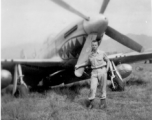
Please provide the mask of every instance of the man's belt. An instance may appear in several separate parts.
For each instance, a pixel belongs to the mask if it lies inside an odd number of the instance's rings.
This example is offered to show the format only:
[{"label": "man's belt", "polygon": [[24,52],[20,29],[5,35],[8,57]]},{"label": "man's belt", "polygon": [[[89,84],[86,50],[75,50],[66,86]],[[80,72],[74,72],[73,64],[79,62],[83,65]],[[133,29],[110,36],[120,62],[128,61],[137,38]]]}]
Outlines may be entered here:
[{"label": "man's belt", "polygon": [[94,68],[91,69],[93,70],[97,69],[101,69],[107,66],[105,65],[100,67]]}]

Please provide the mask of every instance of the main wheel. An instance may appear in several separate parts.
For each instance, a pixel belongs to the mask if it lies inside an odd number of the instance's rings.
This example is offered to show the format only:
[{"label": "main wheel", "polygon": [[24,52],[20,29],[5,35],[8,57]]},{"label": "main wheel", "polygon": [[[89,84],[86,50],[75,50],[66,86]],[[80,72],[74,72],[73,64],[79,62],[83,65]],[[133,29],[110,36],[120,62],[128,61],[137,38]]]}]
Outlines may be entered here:
[{"label": "main wheel", "polygon": [[29,90],[26,86],[25,88],[25,85],[22,84],[17,86],[18,93],[20,97],[26,97],[28,94]]}]

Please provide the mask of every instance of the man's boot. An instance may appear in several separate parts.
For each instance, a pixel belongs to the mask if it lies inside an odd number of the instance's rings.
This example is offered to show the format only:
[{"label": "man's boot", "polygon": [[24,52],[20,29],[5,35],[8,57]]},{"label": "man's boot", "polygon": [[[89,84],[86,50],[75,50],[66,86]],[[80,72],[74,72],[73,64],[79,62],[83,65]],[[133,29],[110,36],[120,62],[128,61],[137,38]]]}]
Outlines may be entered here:
[{"label": "man's boot", "polygon": [[93,108],[93,100],[89,100],[89,103],[88,108],[91,109]]},{"label": "man's boot", "polygon": [[102,109],[106,109],[107,108],[107,104],[106,99],[102,99],[100,100],[100,104],[99,108]]}]

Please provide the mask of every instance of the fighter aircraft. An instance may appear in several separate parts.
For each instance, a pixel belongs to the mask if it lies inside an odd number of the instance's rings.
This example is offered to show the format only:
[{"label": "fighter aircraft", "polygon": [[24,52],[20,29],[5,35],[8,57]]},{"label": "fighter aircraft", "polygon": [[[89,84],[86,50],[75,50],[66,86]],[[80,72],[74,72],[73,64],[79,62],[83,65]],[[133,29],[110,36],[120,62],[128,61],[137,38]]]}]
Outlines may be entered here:
[{"label": "fighter aircraft", "polygon": [[88,17],[61,0],[52,0],[53,2],[71,12],[81,17],[80,21],[73,23],[58,34],[53,40],[51,39],[49,40],[49,44],[42,49],[42,51],[35,55],[35,59],[19,59],[1,59],[1,89],[6,89],[11,83],[13,86],[12,94],[14,95],[16,91],[17,87],[22,85],[26,89],[28,89],[28,85],[35,88],[42,79],[44,86],[53,86],[61,84],[66,84],[74,82],[83,80],[90,77],[90,70],[86,67],[80,67],[86,60],[88,56],[89,52],[91,52],[91,42],[94,40],[98,40],[102,44],[102,36],[105,34],[120,43],[138,52],[142,52],[143,53],[127,54],[118,54],[107,56],[111,62],[108,77],[109,75],[114,89],[124,89],[123,83],[123,79],[131,74],[132,70],[132,66],[126,63],[129,63],[144,60],[152,58],[152,52],[143,52],[144,50],[142,46],[126,36],[120,33],[108,25],[108,19],[103,15],[106,8],[110,0],[103,0],[99,14],[95,16]]}]

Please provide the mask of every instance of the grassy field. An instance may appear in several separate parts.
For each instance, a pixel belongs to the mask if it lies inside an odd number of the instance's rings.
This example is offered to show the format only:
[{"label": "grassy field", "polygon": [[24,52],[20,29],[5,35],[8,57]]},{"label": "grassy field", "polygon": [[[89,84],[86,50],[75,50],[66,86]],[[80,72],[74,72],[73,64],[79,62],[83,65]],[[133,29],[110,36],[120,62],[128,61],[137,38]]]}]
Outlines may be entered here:
[{"label": "grassy field", "polygon": [[15,98],[9,95],[6,95],[1,98],[1,114],[2,120],[152,120],[152,65],[148,64],[136,63],[137,64],[132,64],[134,69],[133,73],[126,79],[126,86],[125,91],[121,92],[112,92],[107,87],[107,98],[108,96],[107,102],[108,106],[107,111],[101,110],[95,108],[89,111],[86,107],[86,102],[89,91],[89,88],[86,86],[75,86],[68,88],[56,88],[52,90],[48,91],[44,93],[30,93],[27,98]]}]

